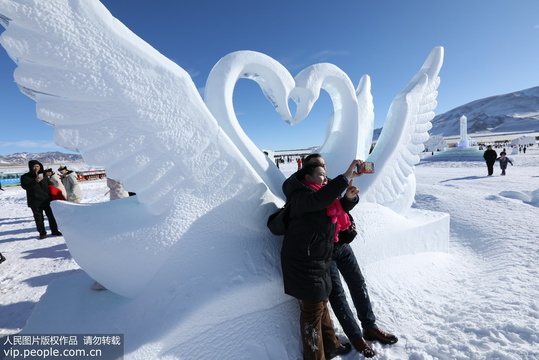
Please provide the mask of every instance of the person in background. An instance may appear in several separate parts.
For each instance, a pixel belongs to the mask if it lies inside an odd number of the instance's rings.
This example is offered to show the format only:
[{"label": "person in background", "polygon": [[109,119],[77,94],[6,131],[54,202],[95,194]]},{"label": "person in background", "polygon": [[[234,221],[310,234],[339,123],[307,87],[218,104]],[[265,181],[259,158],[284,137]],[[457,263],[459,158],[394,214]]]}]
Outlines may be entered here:
[{"label": "person in background", "polygon": [[[301,311],[300,325],[304,359],[328,359],[351,352],[351,344],[342,344],[335,335],[327,304],[332,285],[331,283],[330,268],[334,242],[338,241],[339,231],[347,228],[352,224],[347,213],[356,205],[358,189],[353,184],[352,178],[361,175],[356,171],[356,166],[361,164],[361,160],[354,160],[346,171],[328,183],[325,168],[319,163],[311,163],[297,172],[283,183],[283,191],[290,205],[290,222],[285,234],[281,251],[281,262],[285,293],[298,299]],[[344,197],[340,197],[343,192],[346,192]]]},{"label": "person in background", "polygon": [[124,189],[122,181],[113,179],[108,177],[107,178],[107,186],[108,186],[110,190],[109,191],[110,200],[114,200],[130,196],[128,192]]},{"label": "person in background", "polygon": [[491,145],[488,145],[486,150],[483,155],[484,160],[485,159],[487,166],[488,172],[488,176],[492,176],[493,174],[494,169],[493,167],[495,162],[497,158],[497,154],[495,150],[493,150]]},{"label": "person in background", "polygon": [[[371,357],[375,356],[375,352],[365,340],[374,341],[378,341],[383,344],[393,344],[399,341],[395,335],[386,332],[378,328],[365,281],[354,253],[349,244],[337,242],[334,246],[332,261],[330,271],[332,282],[332,290],[329,297],[329,301],[334,313],[348,338],[356,350],[366,357]],[[345,291],[342,284],[340,273],[343,276],[351,295],[356,310],[357,316],[361,323],[363,330],[363,334],[357,323],[351,310],[347,300]],[[321,164],[325,167],[325,161],[321,155],[315,153],[306,157],[304,161],[304,167],[313,162]]]},{"label": "person in background", "polygon": [[32,210],[37,229],[41,239],[45,239],[47,235],[44,224],[44,212],[47,217],[52,235],[57,236],[61,236],[62,234],[58,229],[50,204],[52,199],[48,185],[49,185],[49,180],[43,173],[43,166],[38,160],[32,160],[28,162],[29,172],[22,175],[20,179],[21,187],[26,190],[27,200],[28,205]]},{"label": "person in background", "polygon": [[73,202],[80,203],[82,198],[82,192],[79,186],[76,173],[74,171],[68,170],[65,165],[61,165],[58,170],[62,175],[62,182],[64,185],[67,195],[67,200]]},{"label": "person in background", "polygon": [[54,186],[55,188],[59,189],[63,197],[63,199],[58,198],[60,199],[58,200],[65,200],[67,199],[67,195],[66,190],[59,175],[53,172],[52,168],[48,168],[44,170],[45,173],[48,177],[50,185]]},{"label": "person in background", "polygon": [[509,163],[513,166],[513,164],[511,160],[507,157],[505,152],[502,152],[501,151],[500,156],[497,160],[499,161],[500,167],[502,171],[501,175],[505,177],[506,173],[505,171],[507,167],[508,162]]},{"label": "person in background", "polygon": [[59,189],[54,186],[49,184],[48,186],[51,194],[52,201],[57,200],[66,200],[66,199],[60,189]]}]

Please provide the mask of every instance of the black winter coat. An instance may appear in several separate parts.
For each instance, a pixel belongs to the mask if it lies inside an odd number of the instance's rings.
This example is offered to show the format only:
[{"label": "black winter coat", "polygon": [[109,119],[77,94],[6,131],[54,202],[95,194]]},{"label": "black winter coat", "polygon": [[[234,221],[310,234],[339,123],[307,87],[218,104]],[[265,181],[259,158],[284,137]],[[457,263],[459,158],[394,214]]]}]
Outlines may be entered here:
[{"label": "black winter coat", "polygon": [[483,155],[484,158],[486,162],[494,163],[495,162],[497,158],[497,154],[496,151],[491,149],[492,150],[486,150]]},{"label": "black winter coat", "polygon": [[26,190],[27,196],[27,203],[28,207],[35,208],[42,208],[50,203],[52,199],[48,185],[50,184],[46,175],[41,182],[36,182],[36,175],[33,171],[32,168],[34,164],[39,164],[41,167],[40,173],[43,173],[43,165],[39,162],[35,160],[31,160],[29,163],[29,167],[30,171],[21,176],[20,180],[21,182],[21,187]]},{"label": "black winter coat", "polygon": [[[326,208],[345,191],[348,186],[348,182],[344,176],[340,175],[322,188],[317,191],[302,183],[293,175],[283,183],[283,191],[290,203],[290,223],[284,238],[281,253],[281,263],[283,274],[285,293],[307,302],[319,302],[328,298],[332,287],[329,269],[332,259],[335,231],[335,224],[331,224],[331,219],[326,213]],[[357,202],[342,198],[341,203],[345,211],[351,210]]]}]

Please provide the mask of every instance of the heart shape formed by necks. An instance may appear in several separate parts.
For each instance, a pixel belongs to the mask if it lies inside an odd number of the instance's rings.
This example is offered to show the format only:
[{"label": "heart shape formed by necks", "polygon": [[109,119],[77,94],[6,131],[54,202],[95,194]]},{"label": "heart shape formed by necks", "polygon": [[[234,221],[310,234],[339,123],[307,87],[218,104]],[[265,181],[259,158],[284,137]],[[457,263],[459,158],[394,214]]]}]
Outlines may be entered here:
[{"label": "heart shape formed by necks", "polygon": [[[358,103],[352,83],[348,76],[336,66],[331,64],[317,64],[307,67],[294,78],[283,65],[267,55],[252,51],[240,51],[226,55],[214,67],[210,73],[206,84],[204,98],[206,105],[221,127],[231,139],[254,169],[274,194],[281,194],[283,176],[272,161],[264,155],[242,129],[236,116],[233,105],[233,94],[236,83],[241,78],[250,79],[258,83],[263,93],[273,106],[282,119],[292,125],[297,124],[308,116],[322,89],[328,92],[332,101],[334,113],[330,120],[325,140],[320,150],[328,159],[330,176],[336,176],[337,172],[347,167],[350,160],[364,155],[372,137],[372,125],[366,131],[361,139],[359,135],[360,124]],[[292,116],[289,106],[290,98],[297,104],[296,114]]]}]

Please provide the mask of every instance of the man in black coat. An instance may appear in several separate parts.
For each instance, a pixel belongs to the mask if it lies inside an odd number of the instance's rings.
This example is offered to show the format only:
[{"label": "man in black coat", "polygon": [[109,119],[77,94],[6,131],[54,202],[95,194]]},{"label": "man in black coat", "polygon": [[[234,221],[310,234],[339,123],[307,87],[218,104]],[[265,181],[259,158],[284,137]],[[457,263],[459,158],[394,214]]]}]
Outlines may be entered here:
[{"label": "man in black coat", "polygon": [[495,150],[493,150],[491,145],[488,145],[486,151],[485,151],[483,156],[486,162],[488,171],[488,176],[492,176],[494,171],[493,167],[497,158],[497,154]]},{"label": "man in black coat", "polygon": [[32,160],[28,162],[29,172],[21,176],[21,187],[26,190],[28,208],[29,206],[32,210],[37,229],[40,235],[40,239],[45,239],[47,235],[45,228],[43,211],[46,214],[52,235],[59,236],[63,235],[58,229],[57,224],[50,206],[52,199],[48,185],[49,185],[48,178],[43,174],[44,170],[43,166],[38,160]]}]

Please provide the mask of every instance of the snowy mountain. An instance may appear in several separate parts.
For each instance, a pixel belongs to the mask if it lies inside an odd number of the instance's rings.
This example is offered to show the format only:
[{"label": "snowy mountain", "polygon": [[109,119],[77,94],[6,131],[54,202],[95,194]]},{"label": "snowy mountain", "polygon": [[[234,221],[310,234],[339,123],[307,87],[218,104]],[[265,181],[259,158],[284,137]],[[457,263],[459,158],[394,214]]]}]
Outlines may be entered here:
[{"label": "snowy mountain", "polygon": [[31,160],[37,160],[44,164],[76,163],[83,163],[82,155],[76,154],[69,154],[58,152],[46,152],[44,153],[17,153],[9,155],[4,156],[0,156],[0,165],[23,165],[27,164]]},{"label": "snowy mountain", "polygon": [[[466,115],[468,123],[468,134],[481,133],[493,133],[516,132],[539,131],[539,87],[534,87],[529,89],[502,95],[493,96],[471,102],[444,113],[435,116],[432,121],[433,127],[429,132],[431,136],[440,135],[444,137],[460,135],[460,116]],[[0,165],[22,165],[33,159],[49,164],[68,163],[83,163],[82,155],[57,152],[48,152],[44,153],[17,153],[5,156],[0,156]],[[373,139],[377,140],[383,128],[374,129]]]},{"label": "snowy mountain", "polygon": [[496,133],[526,131],[539,131],[539,87],[536,87],[524,90],[507,94],[494,96],[474,101],[456,108],[445,113],[437,115],[432,121],[433,127],[430,132],[431,135],[453,136],[460,134],[460,116],[467,116],[469,134],[481,132],[482,133]]}]

